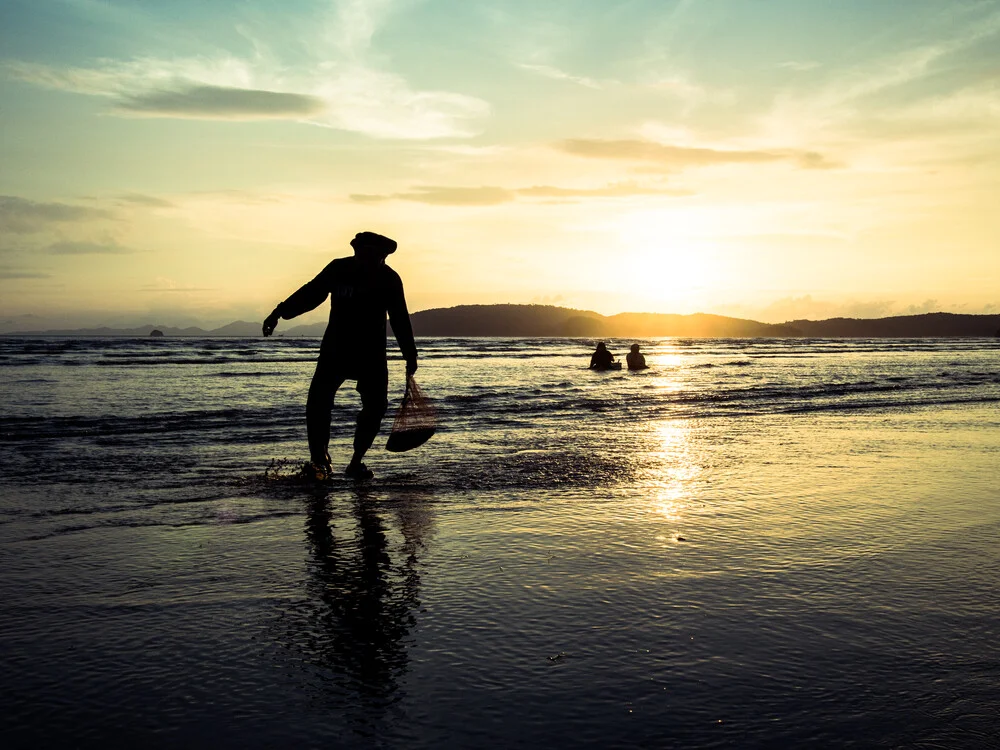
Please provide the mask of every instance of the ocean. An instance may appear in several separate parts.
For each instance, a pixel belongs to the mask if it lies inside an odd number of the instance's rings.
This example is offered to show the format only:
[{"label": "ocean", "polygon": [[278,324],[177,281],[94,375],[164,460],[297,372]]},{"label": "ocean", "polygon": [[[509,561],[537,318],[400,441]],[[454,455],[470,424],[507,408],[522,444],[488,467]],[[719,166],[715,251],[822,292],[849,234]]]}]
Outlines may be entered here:
[{"label": "ocean", "polygon": [[[382,450],[404,383],[402,361],[390,361],[390,411],[367,461],[377,474],[370,484],[305,485],[294,474],[306,456],[304,410],[318,339],[0,339],[0,602],[0,694],[3,747],[770,747],[990,748],[1000,740],[1000,340],[655,339],[640,342],[651,369],[640,373],[587,371],[593,341],[578,339],[423,339],[417,380],[438,411],[440,429],[427,445],[399,455]],[[346,465],[359,399],[348,382],[334,404],[332,456]],[[613,340],[608,347],[622,359],[632,341]]]}]

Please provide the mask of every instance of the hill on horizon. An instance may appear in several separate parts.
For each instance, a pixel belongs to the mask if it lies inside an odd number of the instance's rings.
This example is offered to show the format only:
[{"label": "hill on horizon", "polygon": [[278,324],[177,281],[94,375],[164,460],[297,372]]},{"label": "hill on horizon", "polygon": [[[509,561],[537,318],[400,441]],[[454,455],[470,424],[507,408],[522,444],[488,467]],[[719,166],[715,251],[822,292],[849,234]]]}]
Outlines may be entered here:
[{"label": "hill on horizon", "polygon": [[789,321],[786,325],[796,328],[808,337],[868,337],[872,338],[941,337],[1000,337],[1000,315],[983,315],[937,312],[875,319],[836,318],[819,321],[801,320]]},{"label": "hill on horizon", "polygon": [[[672,336],[691,338],[824,337],[905,338],[934,337],[1000,337],[1000,315],[977,315],[946,313],[931,313],[873,319],[834,318],[820,321],[796,320],[780,324],[769,324],[751,320],[701,313],[682,315],[677,314],[628,312],[607,316],[591,311],[547,305],[498,304],[494,305],[464,305],[446,308],[435,308],[411,313],[411,322],[416,336],[502,336],[521,337],[646,338]],[[209,331],[199,327],[179,328],[161,325],[147,325],[129,328],[64,329],[0,334],[6,336],[65,336],[148,337],[155,327],[167,337],[229,337],[254,338],[262,336],[260,322],[236,321]],[[276,335],[288,337],[320,337],[326,329],[326,322],[295,326],[284,320]]]},{"label": "hill on horizon", "polygon": [[774,337],[799,335],[789,327],[702,313],[687,315],[652,313],[623,313],[607,316],[591,311],[547,305],[467,305],[426,310],[410,314],[415,335],[436,336],[541,336],[564,337],[644,337],[667,336],[703,337]]}]

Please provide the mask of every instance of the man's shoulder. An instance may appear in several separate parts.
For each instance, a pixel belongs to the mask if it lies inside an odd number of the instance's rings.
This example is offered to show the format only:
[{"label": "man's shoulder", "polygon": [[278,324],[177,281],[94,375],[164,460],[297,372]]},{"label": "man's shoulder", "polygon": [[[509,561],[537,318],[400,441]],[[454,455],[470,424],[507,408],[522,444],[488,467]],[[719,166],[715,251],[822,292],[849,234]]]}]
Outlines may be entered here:
[{"label": "man's shoulder", "polygon": [[342,278],[352,270],[353,266],[353,257],[335,258],[327,264],[320,273],[319,279],[331,280],[331,277],[338,277]]},{"label": "man's shoulder", "polygon": [[397,285],[401,285],[401,278],[397,272],[387,265],[383,265],[383,278],[386,283]]}]

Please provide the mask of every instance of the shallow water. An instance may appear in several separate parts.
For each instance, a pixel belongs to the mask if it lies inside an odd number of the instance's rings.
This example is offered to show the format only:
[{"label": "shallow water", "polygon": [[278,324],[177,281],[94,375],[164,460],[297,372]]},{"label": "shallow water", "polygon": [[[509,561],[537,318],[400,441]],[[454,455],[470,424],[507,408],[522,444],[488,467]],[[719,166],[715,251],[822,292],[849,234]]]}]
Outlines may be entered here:
[{"label": "shallow water", "polygon": [[[438,407],[442,428],[428,444],[406,455],[372,450],[377,481],[361,491],[344,481],[312,489],[287,476],[305,455],[303,410],[316,340],[0,340],[3,400],[0,415],[0,566],[3,732],[12,744],[404,747],[504,745],[771,747],[775,746],[988,747],[1000,733],[1000,460],[1000,346],[992,340],[656,340],[642,344],[651,369],[640,374],[588,372],[589,342],[575,340],[443,339],[422,341],[418,381]],[[346,462],[358,395],[346,388],[334,410],[335,455]],[[392,362],[391,380],[402,396],[402,362]],[[272,458],[289,461],[264,477]]]}]

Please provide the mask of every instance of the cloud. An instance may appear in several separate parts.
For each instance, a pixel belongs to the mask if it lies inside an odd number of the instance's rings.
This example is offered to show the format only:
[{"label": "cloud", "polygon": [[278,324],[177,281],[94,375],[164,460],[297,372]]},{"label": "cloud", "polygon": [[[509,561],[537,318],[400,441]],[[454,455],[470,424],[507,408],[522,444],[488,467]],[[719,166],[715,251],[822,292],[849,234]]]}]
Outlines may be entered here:
[{"label": "cloud", "polygon": [[541,64],[518,63],[518,67],[555,80],[565,80],[589,88],[598,89],[602,87],[596,80],[585,77],[572,75],[552,66]]},{"label": "cloud", "polygon": [[635,139],[614,140],[592,139],[569,139],[556,144],[556,148],[570,154],[584,157],[653,162],[680,169],[691,167],[721,164],[770,162],[786,159],[789,155],[778,152],[753,150],[722,150],[706,148],[671,146],[652,141]]},{"label": "cloud", "polygon": [[666,95],[680,103],[684,114],[690,114],[696,108],[706,104],[734,105],[738,99],[736,91],[726,88],[716,88],[710,89],[696,82],[691,75],[671,69],[669,73],[650,71],[641,78],[640,83],[643,87],[654,92],[659,96]]},{"label": "cloud", "polygon": [[[892,315],[897,303],[891,300],[845,300],[835,301],[816,299],[808,295],[781,298],[761,308],[741,308],[744,313],[766,322],[786,322],[794,320],[818,320],[836,317],[863,318],[877,318]],[[734,305],[734,310],[741,307]]]},{"label": "cloud", "polygon": [[634,161],[657,165],[678,171],[689,168],[728,164],[762,163],[787,161],[805,169],[831,169],[841,167],[840,163],[832,161],[817,152],[782,149],[768,150],[744,150],[678,146],[642,139],[607,140],[601,139],[568,139],[554,145],[561,151],[582,157]]},{"label": "cloud", "polygon": [[131,254],[136,252],[136,250],[113,243],[101,243],[74,241],[64,241],[49,245],[47,250],[50,254],[61,255],[86,255],[101,254],[112,255]]},{"label": "cloud", "polygon": [[991,81],[984,84],[975,84],[964,88],[951,90],[939,96],[922,100],[879,115],[881,122],[897,128],[902,132],[912,132],[916,124],[927,127],[977,131],[985,128],[991,139],[995,130],[995,123],[1000,116],[1000,84]]},{"label": "cloud", "polygon": [[401,76],[360,65],[344,66],[329,65],[326,78],[316,84],[315,93],[329,104],[322,117],[309,121],[313,123],[387,139],[409,139],[418,140],[451,137],[471,137],[481,131],[480,122],[490,114],[490,107],[485,101],[471,96],[443,91],[414,91]]},{"label": "cloud", "polygon": [[141,116],[199,119],[225,119],[236,120],[302,118],[319,114],[325,109],[326,103],[318,97],[308,95],[249,89],[202,85],[197,85],[173,90],[154,90],[122,98],[115,107],[117,113]]},{"label": "cloud", "polygon": [[370,48],[372,39],[380,24],[388,15],[391,5],[391,0],[341,0],[336,5],[336,10],[325,29],[328,40],[346,56],[352,58],[360,57]]},{"label": "cloud", "polygon": [[179,284],[173,278],[159,276],[153,278],[153,282],[144,285],[135,290],[144,293],[193,293],[217,291],[215,288],[185,286]]},{"label": "cloud", "polygon": [[935,63],[949,56],[967,49],[1000,33],[1000,13],[995,13],[987,17],[976,19],[972,24],[964,27],[961,32],[949,38],[909,49],[878,60],[874,64],[858,67],[819,94],[819,101],[826,104],[837,104],[867,96],[926,77],[934,72]]},{"label": "cloud", "polygon": [[810,151],[806,152],[798,152],[794,158],[798,165],[803,169],[809,169],[820,170],[841,168],[844,165],[840,162],[832,161],[820,153]]},{"label": "cloud", "polygon": [[[310,51],[311,59],[288,62],[270,54],[268,45],[255,43],[256,55],[246,59],[224,54],[213,57],[102,59],[89,68],[61,67],[15,61],[1,65],[6,74],[35,85],[108,98],[114,102],[110,111],[114,115],[229,120],[283,119],[355,132],[378,138],[417,140],[478,135],[491,108],[486,101],[466,94],[415,88],[401,75],[384,68],[384,58],[371,53],[372,40],[393,6],[384,0],[346,0],[312,22],[296,47]],[[264,38],[271,30],[260,31]]]},{"label": "cloud", "polygon": [[515,196],[512,191],[497,187],[462,187],[418,186],[409,192],[384,195],[353,194],[349,197],[356,202],[369,203],[391,200],[399,200],[412,201],[434,205],[467,206],[483,206],[496,205],[512,201]]},{"label": "cloud", "polygon": [[127,98],[144,92],[169,89],[189,84],[199,84],[223,87],[254,88],[255,72],[249,64],[239,58],[222,56],[214,58],[180,58],[176,59],[136,58],[129,60],[99,59],[92,68],[58,67],[43,64],[12,61],[3,64],[3,69],[12,77],[38,86],[89,95],[113,98]]},{"label": "cloud", "polygon": [[174,208],[175,204],[167,200],[158,197],[134,193],[118,196],[118,202],[123,203],[144,206],[154,208]]},{"label": "cloud", "polygon": [[496,205],[513,201],[519,196],[529,198],[575,199],[586,198],[610,198],[646,195],[690,196],[692,191],[680,189],[643,186],[633,182],[620,182],[592,188],[563,187],[548,185],[541,185],[511,189],[491,186],[471,187],[417,186],[410,191],[383,195],[375,194],[351,194],[351,200],[362,203],[373,203],[394,200],[412,201],[435,205],[474,206]]},{"label": "cloud", "polygon": [[681,189],[672,189],[642,186],[632,182],[621,182],[595,188],[569,188],[544,185],[518,189],[517,194],[529,197],[552,198],[620,197],[644,195],[692,196],[693,191]]},{"label": "cloud", "polygon": [[53,223],[73,222],[107,218],[111,215],[104,210],[61,203],[49,202],[45,203],[37,202],[14,196],[0,196],[0,231],[18,234],[32,233],[42,231]]},{"label": "cloud", "polygon": [[909,305],[903,310],[903,314],[910,315],[915,315],[938,311],[942,309],[941,303],[936,299],[930,298],[919,304],[913,304]]},{"label": "cloud", "polygon": [[791,60],[780,63],[776,66],[779,68],[791,70],[798,72],[803,72],[813,70],[821,66],[817,61],[801,61]]},{"label": "cloud", "polygon": [[26,270],[8,267],[0,267],[0,280],[33,279],[40,279],[51,278],[51,274],[36,271]]},{"label": "cloud", "polygon": [[136,290],[145,293],[169,293],[178,292],[183,293],[216,291],[212,288],[188,287],[165,287],[161,286],[147,285]]},{"label": "cloud", "polygon": [[[939,28],[955,30],[948,36],[937,34],[934,39],[901,49],[889,50],[872,59],[864,59],[851,66],[825,66],[826,82],[821,84],[811,78],[809,88],[791,87],[776,97],[770,112],[760,119],[764,130],[785,142],[798,138],[815,141],[827,130],[837,133],[850,124],[888,117],[893,119],[912,115],[909,133],[911,138],[920,124],[919,106],[929,100],[932,104],[943,95],[947,98],[961,88],[955,77],[965,67],[956,57],[1000,33],[1000,13],[979,13],[990,4],[983,3],[977,9],[973,3],[963,10],[972,14],[965,24],[956,23],[962,13],[950,7],[942,12]],[[795,63],[786,63],[781,66],[796,70]]]}]

